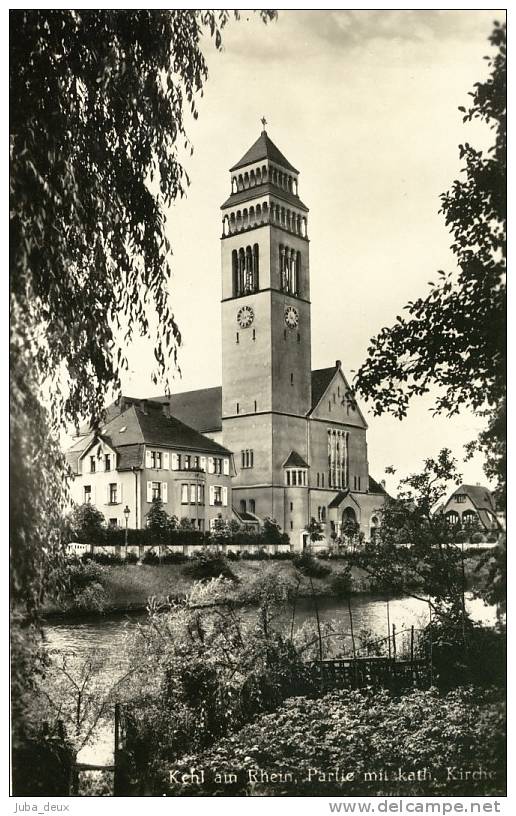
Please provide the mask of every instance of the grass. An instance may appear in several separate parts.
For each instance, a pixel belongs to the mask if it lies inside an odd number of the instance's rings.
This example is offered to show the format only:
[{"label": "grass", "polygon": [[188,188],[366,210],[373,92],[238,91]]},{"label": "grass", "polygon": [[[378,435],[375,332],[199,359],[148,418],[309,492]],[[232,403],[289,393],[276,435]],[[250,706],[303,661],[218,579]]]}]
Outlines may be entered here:
[{"label": "grass", "polygon": [[[103,568],[102,582],[105,592],[105,612],[122,611],[144,609],[150,597],[164,600],[168,596],[183,596],[191,590],[195,579],[187,573],[188,562],[176,564],[111,566]],[[240,591],[239,587],[248,588],[266,572],[269,574],[295,584],[300,576],[291,561],[250,561],[243,560],[230,562],[230,566],[239,581],[231,592],[236,600]],[[344,567],[344,561],[324,562],[325,565],[332,566],[329,575],[312,579],[315,594],[320,597],[336,595],[334,584],[335,577]],[[358,568],[352,568],[352,592],[356,594],[374,592],[366,572]],[[466,575],[468,588],[481,584],[486,567],[478,573],[473,572],[479,558],[472,556],[465,560]],[[311,595],[310,581],[303,576],[299,588],[299,597],[307,597]],[[57,610],[49,605],[45,610],[47,614],[54,614]]]}]

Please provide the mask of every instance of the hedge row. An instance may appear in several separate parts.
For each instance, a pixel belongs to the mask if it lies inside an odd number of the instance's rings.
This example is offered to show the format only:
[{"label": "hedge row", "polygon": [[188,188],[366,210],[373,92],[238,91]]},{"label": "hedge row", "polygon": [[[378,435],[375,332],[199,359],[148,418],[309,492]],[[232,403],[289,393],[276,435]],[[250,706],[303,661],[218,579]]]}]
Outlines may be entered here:
[{"label": "hedge row", "polygon": [[[229,537],[224,537],[201,531],[181,528],[166,531],[144,528],[144,529],[127,529],[127,542],[129,546],[179,546],[190,545],[197,546],[218,544],[223,545],[230,545],[234,548],[262,547],[277,544],[288,545],[289,541],[288,536],[282,534],[278,540],[269,540],[267,536],[262,533],[239,531],[234,533]],[[125,543],[125,535],[126,531],[122,528],[104,528],[95,532],[82,535],[78,534],[74,536],[74,541],[101,546],[116,546],[123,547]]]}]

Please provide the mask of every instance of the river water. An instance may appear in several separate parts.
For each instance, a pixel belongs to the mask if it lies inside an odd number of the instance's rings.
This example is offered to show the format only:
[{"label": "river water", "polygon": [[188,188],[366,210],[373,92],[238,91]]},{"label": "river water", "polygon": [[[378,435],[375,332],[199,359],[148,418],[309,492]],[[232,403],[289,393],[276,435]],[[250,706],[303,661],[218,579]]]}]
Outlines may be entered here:
[{"label": "river water", "polygon": [[[124,647],[136,626],[146,620],[145,612],[99,618],[58,621],[46,621],[45,632],[47,648],[54,653],[66,653],[79,658],[94,650],[97,655],[105,658],[106,683],[110,684],[123,669],[118,657],[125,652]],[[394,624],[400,638],[409,636],[401,634],[412,626],[417,629],[425,627],[429,620],[428,603],[406,596],[391,599],[383,595],[361,595],[350,598],[354,632],[358,635],[362,629],[367,629],[379,638],[387,637],[387,600],[390,625]],[[81,762],[107,764],[113,762],[113,724],[105,724],[99,727],[92,741],[79,752],[78,758]],[[350,621],[347,603],[334,598],[318,598],[317,603],[321,622],[333,620],[344,638],[349,637]],[[473,619],[492,627],[496,621],[496,609],[468,595],[466,599],[467,610]],[[309,620],[315,621],[313,600],[304,598],[297,601],[295,619],[296,627]],[[283,624],[290,626],[292,610],[285,610],[284,619],[276,622],[276,626]],[[243,613],[252,617],[256,611],[250,606]]]}]

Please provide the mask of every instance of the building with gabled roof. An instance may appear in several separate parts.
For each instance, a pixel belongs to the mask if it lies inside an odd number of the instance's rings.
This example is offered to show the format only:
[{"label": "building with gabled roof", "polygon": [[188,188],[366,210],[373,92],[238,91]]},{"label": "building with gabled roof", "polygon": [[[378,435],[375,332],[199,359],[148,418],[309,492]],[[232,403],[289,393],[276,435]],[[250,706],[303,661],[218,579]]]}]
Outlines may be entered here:
[{"label": "building with gabled roof", "polygon": [[443,513],[450,522],[465,525],[463,526],[473,525],[486,532],[499,532],[502,528],[494,497],[489,489],[480,485],[470,485],[462,484],[451,494],[445,503],[438,508],[438,512]]},{"label": "building with gabled roof", "polygon": [[230,451],[170,414],[169,407],[158,402],[122,397],[108,408],[101,428],[81,435],[67,452],[67,460],[74,476],[71,491],[73,501],[77,503],[91,502],[100,509],[111,526],[125,525],[124,508],[129,509],[129,525],[134,528],[144,527],[154,498],[160,498],[167,513],[188,520],[197,530],[208,530],[217,516],[229,520],[232,514],[231,479],[234,470]]},{"label": "building with gabled roof", "polygon": [[[148,399],[148,404],[156,407],[143,413],[134,407],[140,429],[131,451],[124,451],[110,424],[118,408],[110,406],[105,417],[108,424],[96,444],[115,445],[120,464],[143,455],[139,448],[163,442],[163,450],[175,447],[174,431],[185,442],[223,445],[222,458],[233,455],[234,469],[231,487],[233,512],[242,524],[253,525],[266,517],[275,518],[289,536],[294,549],[300,549],[309,541],[305,528],[314,517],[324,525],[326,542],[339,535],[344,521],[354,519],[367,539],[378,525],[386,491],[368,475],[367,424],[338,359],[334,366],[311,370],[311,312],[308,222],[308,209],[299,196],[299,173],[263,130],[253,145],[230,170],[230,193],[222,205],[221,267],[222,275],[222,385]],[[164,408],[173,418],[166,427],[154,420]]]}]

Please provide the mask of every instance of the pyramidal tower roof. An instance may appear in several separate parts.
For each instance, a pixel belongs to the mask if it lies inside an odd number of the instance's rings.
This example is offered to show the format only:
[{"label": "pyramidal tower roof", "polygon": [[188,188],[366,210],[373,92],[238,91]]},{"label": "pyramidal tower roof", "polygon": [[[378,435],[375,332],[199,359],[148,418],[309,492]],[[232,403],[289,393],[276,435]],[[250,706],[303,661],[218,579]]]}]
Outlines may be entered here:
[{"label": "pyramidal tower roof", "polygon": [[296,173],[298,172],[294,166],[290,163],[276,146],[269,137],[265,129],[261,133],[259,137],[251,147],[244,155],[234,166],[230,168],[230,172],[245,166],[265,159],[269,159],[283,167]]}]

